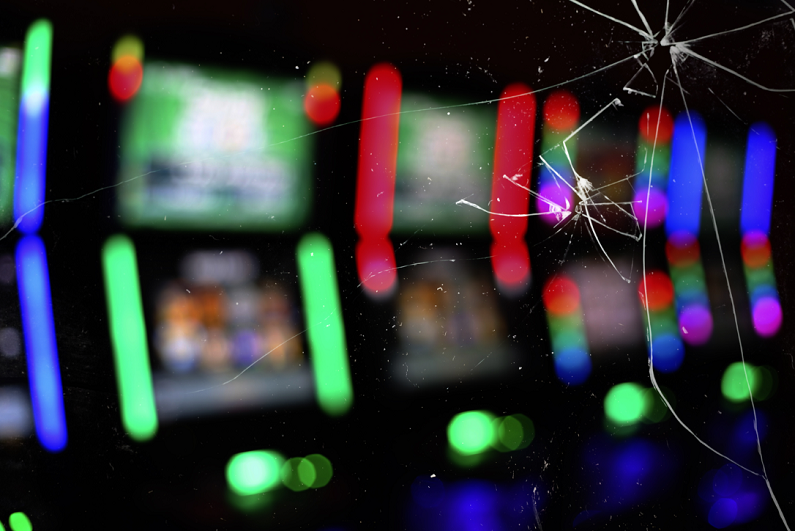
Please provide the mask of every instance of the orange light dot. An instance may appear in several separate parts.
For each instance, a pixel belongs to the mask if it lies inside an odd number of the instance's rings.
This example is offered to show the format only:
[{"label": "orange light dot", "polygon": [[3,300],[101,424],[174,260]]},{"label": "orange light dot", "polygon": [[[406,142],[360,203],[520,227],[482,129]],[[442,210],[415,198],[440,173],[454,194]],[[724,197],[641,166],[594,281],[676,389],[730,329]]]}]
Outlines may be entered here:
[{"label": "orange light dot", "polygon": [[580,112],[579,104],[575,96],[565,90],[559,90],[552,93],[547,99],[544,104],[544,117],[545,123],[554,129],[560,131],[573,129],[579,120]]},{"label": "orange light dot", "polygon": [[143,75],[143,67],[137,58],[129,55],[126,55],[119,58],[113,65],[110,71],[108,80],[110,92],[115,99],[120,102],[125,102],[134,96],[141,86]]},{"label": "orange light dot", "polygon": [[327,125],[333,122],[336,118],[340,110],[341,102],[339,95],[333,86],[322,83],[315,86],[306,93],[304,104],[305,112],[310,119],[316,124],[320,126]]},{"label": "orange light dot", "polygon": [[548,281],[543,290],[542,297],[546,308],[551,314],[562,315],[568,314],[578,309],[580,304],[580,294],[577,286],[570,278],[563,276],[557,276]]}]

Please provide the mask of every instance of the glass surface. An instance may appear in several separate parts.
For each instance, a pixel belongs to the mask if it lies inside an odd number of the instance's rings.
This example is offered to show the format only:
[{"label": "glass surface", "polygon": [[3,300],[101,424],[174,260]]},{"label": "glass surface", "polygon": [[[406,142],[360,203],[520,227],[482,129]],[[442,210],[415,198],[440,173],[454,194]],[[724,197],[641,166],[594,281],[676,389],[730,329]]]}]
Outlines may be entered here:
[{"label": "glass surface", "polygon": [[791,529],[795,522],[795,355],[793,278],[795,126],[795,9],[782,0],[688,0],[600,2],[594,0],[346,2],[95,3],[9,0],[0,9],[0,465],[0,529],[306,529],[310,531],[576,529]]}]

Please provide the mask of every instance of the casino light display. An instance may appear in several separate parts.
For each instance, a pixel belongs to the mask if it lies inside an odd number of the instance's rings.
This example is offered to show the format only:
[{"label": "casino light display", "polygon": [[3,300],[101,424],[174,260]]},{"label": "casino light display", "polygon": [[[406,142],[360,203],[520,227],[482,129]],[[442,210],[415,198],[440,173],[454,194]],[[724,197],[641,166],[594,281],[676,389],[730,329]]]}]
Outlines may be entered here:
[{"label": "casino light display", "polygon": [[[544,103],[541,145],[541,152],[552,169],[544,165],[540,168],[536,208],[539,213],[573,209],[575,204],[573,188],[575,183],[571,164],[576,164],[577,156],[577,145],[576,136],[567,141],[566,145],[571,162],[567,157],[562,143],[577,127],[580,115],[579,103],[575,96],[566,90],[558,90],[549,95]],[[540,216],[545,222],[553,225],[561,221],[560,217],[551,214]],[[560,182],[561,177],[566,182]]]},{"label": "casino light display", "polygon": [[399,71],[389,63],[381,63],[372,67],[365,78],[357,176],[355,212],[354,224],[359,238],[355,252],[358,274],[365,290],[370,296],[381,297],[391,294],[397,284],[396,264],[393,246],[389,238],[393,217],[402,81]]},{"label": "casino light display", "polygon": [[689,345],[703,345],[711,338],[713,323],[698,239],[700,225],[704,159],[706,140],[706,129],[702,118],[695,112],[679,114],[675,121],[672,141],[668,188],[669,208],[665,223],[667,237],[666,252],[674,289],[680,336]]},{"label": "casino light display", "polygon": [[108,85],[112,96],[118,103],[125,103],[136,95],[142,83],[144,71],[143,64],[144,47],[142,41],[134,35],[127,35],[118,40],[112,50],[111,67],[108,77]]},{"label": "casino light display", "polygon": [[649,355],[653,362],[654,369],[666,373],[676,371],[681,365],[684,358],[684,347],[680,337],[676,311],[674,305],[674,289],[673,284],[669,276],[661,270],[653,270],[648,272],[638,285],[638,294],[644,310],[643,315],[646,328],[651,331],[651,342],[649,346]]},{"label": "casino light display", "polygon": [[517,83],[508,86],[502,94],[498,112],[491,200],[491,212],[504,215],[490,215],[489,223],[493,240],[491,251],[494,274],[498,285],[508,292],[519,292],[530,283],[530,266],[529,253],[525,239],[528,221],[526,216],[529,204],[530,177],[532,173],[533,144],[536,112],[535,98],[530,88],[523,84]]},{"label": "casino light display", "polygon": [[777,333],[782,324],[782,311],[776,284],[769,239],[775,171],[775,159],[777,146],[775,132],[766,123],[756,123],[750,127],[748,135],[744,173],[743,194],[740,224],[742,236],[741,248],[745,278],[749,295],[753,326],[756,333],[762,337],[771,337]]},{"label": "casino light display", "polygon": [[549,280],[543,288],[542,297],[546,311],[547,319],[551,338],[555,370],[558,378],[567,385],[578,385],[584,383],[590,374],[592,365],[590,356],[588,343],[583,322],[580,292],[575,282],[565,275],[559,274]]},{"label": "casino light display", "polygon": [[[671,140],[673,132],[673,118],[666,108],[658,106],[650,106],[641,115],[638,128],[639,133],[636,163],[635,193],[633,199],[633,209],[639,223],[649,228],[659,227],[664,221],[668,210],[668,200],[666,195],[671,153]],[[647,215],[647,196],[648,198],[648,218]]]}]

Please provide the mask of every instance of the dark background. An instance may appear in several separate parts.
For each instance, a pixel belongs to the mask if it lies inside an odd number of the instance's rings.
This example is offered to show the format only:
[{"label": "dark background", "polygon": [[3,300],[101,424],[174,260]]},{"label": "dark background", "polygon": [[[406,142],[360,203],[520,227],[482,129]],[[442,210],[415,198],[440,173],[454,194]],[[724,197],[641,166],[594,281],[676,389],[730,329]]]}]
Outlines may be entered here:
[{"label": "dark background", "polygon": [[[340,124],[359,119],[364,74],[375,62],[390,61],[401,70],[405,87],[436,95],[452,94],[474,102],[496,98],[506,85],[518,80],[538,89],[571,80],[640,50],[640,38],[629,30],[564,1],[487,3],[478,1],[226,2],[6,2],[0,9],[0,42],[21,44],[28,24],[47,16],[54,25],[46,213],[41,233],[47,246],[69,439],[64,452],[48,455],[33,437],[0,443],[0,522],[14,511],[25,511],[38,529],[119,528],[179,529],[409,528],[403,516],[417,475],[435,473],[446,481],[469,478],[542,485],[546,492],[539,520],[545,529],[568,529],[598,486],[581,480],[583,442],[602,436],[602,398],[611,385],[631,379],[650,386],[643,348],[632,351],[628,362],[602,363],[585,386],[567,388],[555,378],[539,287],[556,270],[569,238],[553,239],[535,247],[543,228],[532,220],[528,232],[534,281],[529,293],[519,300],[501,300],[515,344],[525,358],[525,370],[498,381],[477,379],[403,394],[387,383],[391,368],[382,353],[396,342],[390,329],[395,307],[370,301],[360,289],[352,254],[356,240],[353,215],[359,125],[355,123],[317,134],[314,209],[309,229],[324,231],[334,243],[355,396],[354,408],[344,417],[332,420],[315,407],[257,411],[161,426],[156,439],[143,445],[129,440],[121,426],[106,317],[100,257],[102,241],[120,228],[112,222],[115,171],[119,110],[106,89],[111,47],[121,35],[133,31],[144,41],[146,58],[251,69],[300,79],[310,61],[331,60],[341,68],[343,83]],[[772,425],[763,447],[768,474],[788,521],[795,520],[790,486],[795,482],[792,347],[792,228],[793,102],[790,96],[769,93],[690,59],[679,66],[689,105],[703,113],[712,128],[741,142],[748,123],[765,119],[780,136],[771,242],[785,322],[776,339],[763,342],[747,337],[745,354],[751,362],[774,366],[779,377],[775,396],[762,405]],[[647,437],[667,443],[676,481],[652,499],[613,514],[611,519],[583,524],[577,529],[709,528],[694,491],[703,472],[725,464],[671,419],[645,431]],[[272,447],[290,456],[321,452],[335,464],[334,481],[324,489],[296,494],[283,490],[266,510],[247,515],[232,506],[222,471],[233,452]],[[526,451],[500,455],[476,469],[460,469],[447,460],[446,424],[455,413],[480,407],[502,414],[522,412],[534,419],[537,438]],[[727,363],[740,359],[737,347],[710,346],[689,350],[684,368],[659,380],[676,391],[682,418],[706,440],[719,441],[720,376]],[[792,28],[788,22],[712,40],[698,50],[772,87],[795,87]],[[635,128],[636,115],[652,101],[620,90],[638,66],[628,63],[565,87],[579,96],[584,120],[618,96],[628,116],[615,127]],[[782,11],[775,2],[704,2],[689,10],[681,37],[693,37],[741,25]],[[207,233],[137,234],[148,250],[144,268],[171,267],[180,249],[211,245]],[[741,275],[737,230],[720,232],[731,274]],[[641,24],[629,1],[599,6],[617,18]],[[262,243],[289,257],[297,239],[263,235]],[[457,237],[473,257],[488,256],[489,239]],[[785,528],[769,502],[765,514],[746,528]],[[659,81],[671,62],[666,49],[658,49],[650,64]],[[640,4],[655,31],[662,27],[664,6]],[[650,234],[649,256],[664,264],[662,234]],[[416,235],[409,248],[448,241],[428,230]],[[683,109],[677,86],[667,85],[666,104],[675,113]],[[640,260],[640,248],[608,240],[609,248]],[[574,239],[574,252],[596,255],[586,234]],[[702,243],[705,263],[719,264],[715,243]],[[246,243],[247,236],[225,234],[230,245]],[[704,223],[701,240],[714,241],[712,229]],[[0,245],[10,251],[17,237],[13,232]]]}]

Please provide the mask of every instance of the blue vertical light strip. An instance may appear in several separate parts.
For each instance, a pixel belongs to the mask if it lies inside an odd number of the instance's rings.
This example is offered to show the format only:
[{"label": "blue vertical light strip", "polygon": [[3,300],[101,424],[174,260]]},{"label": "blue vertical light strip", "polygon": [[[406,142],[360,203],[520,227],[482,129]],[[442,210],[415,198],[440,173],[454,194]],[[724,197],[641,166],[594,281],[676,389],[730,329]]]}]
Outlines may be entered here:
[{"label": "blue vertical light strip", "polygon": [[677,232],[684,231],[695,237],[699,234],[700,227],[702,188],[703,179],[702,172],[706,141],[706,129],[703,121],[698,114],[691,112],[681,114],[675,119],[671,151],[668,186],[668,196],[669,208],[666,220],[666,232],[669,236]]},{"label": "blue vertical light strip", "polygon": [[62,388],[58,359],[52,310],[46,251],[40,238],[34,234],[22,237],[17,246],[16,255],[19,293],[31,396],[36,432],[41,443],[48,451],[55,452],[62,450],[67,442],[67,432],[64,411]]},{"label": "blue vertical light strip", "polygon": [[744,173],[741,219],[741,232],[745,234],[751,231],[757,231],[769,236],[774,183],[776,148],[776,137],[772,129],[766,123],[757,123],[751,126],[748,137]]},{"label": "blue vertical light strip", "polygon": [[14,205],[14,216],[18,223],[19,230],[27,234],[36,232],[42,224],[45,186],[49,100],[52,35],[52,26],[49,21],[43,19],[35,22],[30,26],[26,36],[23,64],[17,138],[16,179]]}]

